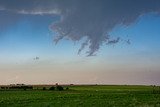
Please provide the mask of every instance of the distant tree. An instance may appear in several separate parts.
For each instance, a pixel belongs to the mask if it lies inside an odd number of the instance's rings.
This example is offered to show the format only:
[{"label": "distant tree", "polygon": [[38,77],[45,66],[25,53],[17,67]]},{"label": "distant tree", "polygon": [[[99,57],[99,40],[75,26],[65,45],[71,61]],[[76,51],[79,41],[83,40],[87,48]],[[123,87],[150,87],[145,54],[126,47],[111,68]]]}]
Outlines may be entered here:
[{"label": "distant tree", "polygon": [[58,85],[57,87],[56,85],[56,89],[59,91],[65,90],[63,88],[63,87]]},{"label": "distant tree", "polygon": [[50,90],[55,90],[55,87],[53,86],[48,89]]},{"label": "distant tree", "polygon": [[43,87],[43,90],[46,90],[46,87]]},{"label": "distant tree", "polygon": [[69,90],[68,86],[67,88],[66,86],[66,90]]},{"label": "distant tree", "polygon": [[23,88],[26,92],[27,88],[26,87]]}]

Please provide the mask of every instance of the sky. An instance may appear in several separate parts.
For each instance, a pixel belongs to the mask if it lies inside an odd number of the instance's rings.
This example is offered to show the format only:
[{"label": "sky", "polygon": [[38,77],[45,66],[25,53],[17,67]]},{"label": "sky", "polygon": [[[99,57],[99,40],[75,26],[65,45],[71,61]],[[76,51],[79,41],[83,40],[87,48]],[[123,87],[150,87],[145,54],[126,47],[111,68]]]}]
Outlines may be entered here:
[{"label": "sky", "polygon": [[0,84],[13,84],[17,83],[32,84],[53,84],[57,83],[64,84],[120,84],[153,85],[160,85],[160,41],[160,0],[103,0],[28,0],[0,0]]}]

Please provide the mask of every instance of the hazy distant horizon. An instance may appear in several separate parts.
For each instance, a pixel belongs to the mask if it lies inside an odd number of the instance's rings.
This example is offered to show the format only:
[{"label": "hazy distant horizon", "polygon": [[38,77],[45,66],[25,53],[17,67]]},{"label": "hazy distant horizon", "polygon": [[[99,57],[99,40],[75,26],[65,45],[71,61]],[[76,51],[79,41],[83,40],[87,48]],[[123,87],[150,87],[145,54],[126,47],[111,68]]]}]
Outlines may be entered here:
[{"label": "hazy distant horizon", "polygon": [[[158,72],[111,72],[99,73],[98,76],[96,72],[83,72],[83,76],[78,73],[73,72],[69,72],[67,73],[69,74],[64,76],[65,72],[57,73],[54,76],[54,72],[46,73],[48,74],[43,74],[43,72],[39,72],[42,73],[41,76],[36,76],[38,72],[39,71],[32,73],[27,73],[27,76],[25,72],[22,72],[18,75],[14,75],[20,72],[15,72],[8,74],[4,73],[4,75],[2,76],[0,76],[2,82],[0,82],[0,85],[19,84],[53,84],[57,83],[62,84],[94,84],[119,85],[160,85],[159,83],[160,83],[159,77],[160,73]],[[4,78],[8,76],[9,79]],[[75,76],[70,76],[70,75],[74,75]]]}]

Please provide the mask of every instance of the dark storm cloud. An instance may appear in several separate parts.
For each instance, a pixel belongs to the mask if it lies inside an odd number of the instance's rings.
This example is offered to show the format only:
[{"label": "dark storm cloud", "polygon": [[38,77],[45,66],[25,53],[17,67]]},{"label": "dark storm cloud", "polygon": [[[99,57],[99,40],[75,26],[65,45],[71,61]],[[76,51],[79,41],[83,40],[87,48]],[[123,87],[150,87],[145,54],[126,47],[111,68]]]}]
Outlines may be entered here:
[{"label": "dark storm cloud", "polygon": [[[87,45],[89,48],[88,55],[91,56],[95,54],[103,43],[107,44],[112,44],[117,43],[120,39],[121,38],[113,39],[112,38],[113,35],[109,35],[109,34],[115,26],[120,25],[128,26],[136,21],[140,16],[150,12],[160,13],[160,0],[1,0],[0,3],[0,11],[7,11],[14,12],[20,14],[43,15],[48,14],[52,15],[55,14],[61,16],[61,19],[57,22],[53,24],[52,24],[50,28],[57,33],[57,35],[54,40],[56,43],[60,40],[64,38],[70,39],[70,40],[74,41],[78,41],[82,39],[83,38],[87,38],[87,39],[82,45],[78,52],[79,54]],[[0,23],[1,25],[1,20]]]}]

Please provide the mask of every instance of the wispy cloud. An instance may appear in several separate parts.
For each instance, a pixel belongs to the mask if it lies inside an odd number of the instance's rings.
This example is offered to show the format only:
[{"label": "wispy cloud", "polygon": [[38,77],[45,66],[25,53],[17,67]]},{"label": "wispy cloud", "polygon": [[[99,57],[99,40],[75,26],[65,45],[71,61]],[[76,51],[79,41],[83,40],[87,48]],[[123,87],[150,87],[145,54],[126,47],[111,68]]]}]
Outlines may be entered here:
[{"label": "wispy cloud", "polygon": [[59,14],[59,11],[57,10],[43,11],[39,10],[29,11],[23,10],[21,10],[19,11],[16,12],[20,14],[24,14],[28,15],[26,14],[31,15],[48,15]]}]

